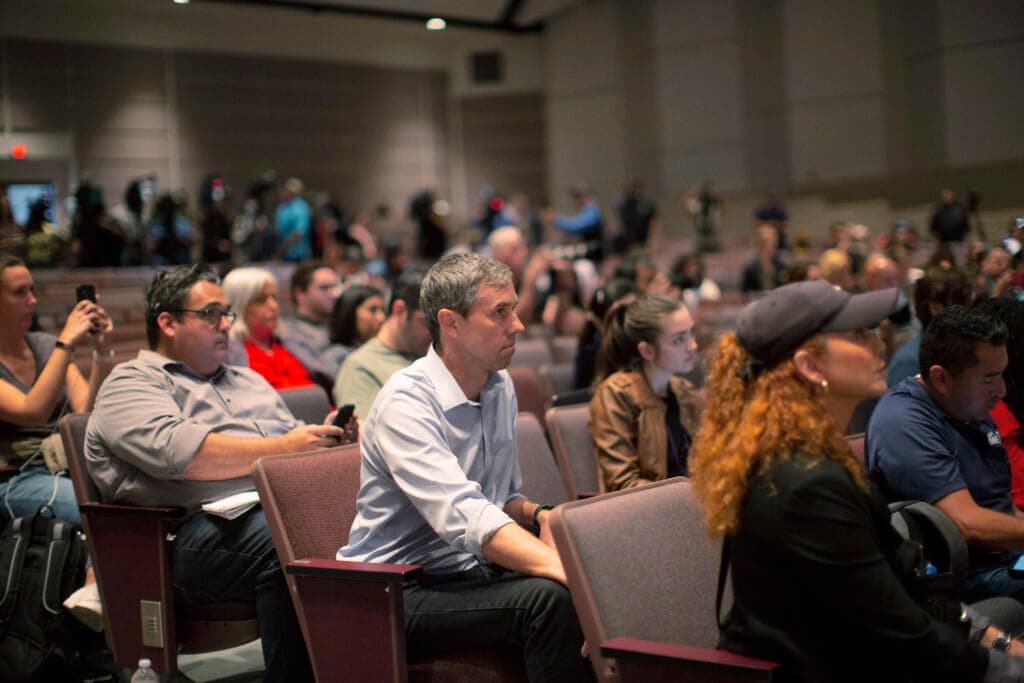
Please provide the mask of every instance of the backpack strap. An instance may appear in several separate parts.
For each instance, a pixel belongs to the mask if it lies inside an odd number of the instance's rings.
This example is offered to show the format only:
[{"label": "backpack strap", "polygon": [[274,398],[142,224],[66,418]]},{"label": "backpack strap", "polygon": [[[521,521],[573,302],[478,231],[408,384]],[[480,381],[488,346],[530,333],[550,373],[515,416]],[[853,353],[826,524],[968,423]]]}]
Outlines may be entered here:
[{"label": "backpack strap", "polygon": [[18,517],[11,521],[6,532],[0,538],[0,542],[4,545],[2,555],[6,556],[9,551],[10,555],[5,567],[0,568],[4,574],[3,585],[0,585],[0,634],[4,633],[9,625],[11,615],[17,602],[22,572],[32,533],[31,518]]},{"label": "backpack strap", "polygon": [[60,614],[62,607],[61,592],[67,557],[70,551],[72,536],[75,532],[71,524],[59,519],[49,519],[48,523],[47,538],[47,551],[42,592],[42,602],[44,609],[53,614]]}]

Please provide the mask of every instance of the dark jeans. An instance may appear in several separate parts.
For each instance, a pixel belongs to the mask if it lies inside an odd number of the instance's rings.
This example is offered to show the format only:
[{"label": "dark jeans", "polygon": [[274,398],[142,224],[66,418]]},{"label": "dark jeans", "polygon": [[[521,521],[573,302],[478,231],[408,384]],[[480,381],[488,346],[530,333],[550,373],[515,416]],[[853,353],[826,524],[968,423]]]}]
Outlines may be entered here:
[{"label": "dark jeans", "polygon": [[487,567],[479,567],[466,572],[443,576],[428,576],[403,591],[409,660],[448,651],[512,644],[523,647],[526,668],[530,681],[593,681],[593,669],[580,655],[583,636],[567,589],[556,582]]},{"label": "dark jeans", "polygon": [[172,568],[177,595],[188,603],[198,605],[228,600],[253,601],[256,607],[265,665],[264,682],[313,681],[311,667],[299,624],[262,510],[258,507],[233,520],[199,513],[182,525],[177,532]]},{"label": "dark jeans", "polygon": [[1024,604],[1024,578],[1020,578],[1010,575],[1008,566],[996,566],[984,569],[971,571],[961,584],[961,593],[960,598],[963,602],[971,603],[994,597],[1011,597]]}]

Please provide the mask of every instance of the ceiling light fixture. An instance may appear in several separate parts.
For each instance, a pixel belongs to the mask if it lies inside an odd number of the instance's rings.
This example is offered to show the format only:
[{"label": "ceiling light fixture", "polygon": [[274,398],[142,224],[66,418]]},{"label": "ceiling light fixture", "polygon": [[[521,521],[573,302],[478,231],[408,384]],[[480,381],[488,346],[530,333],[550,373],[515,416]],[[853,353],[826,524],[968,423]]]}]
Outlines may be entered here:
[{"label": "ceiling light fixture", "polygon": [[175,4],[181,4],[179,5],[189,4],[190,0],[173,0]]},{"label": "ceiling light fixture", "polygon": [[446,21],[442,18],[438,17],[434,17],[427,20],[426,25],[427,30],[438,31],[445,30],[447,25]]}]

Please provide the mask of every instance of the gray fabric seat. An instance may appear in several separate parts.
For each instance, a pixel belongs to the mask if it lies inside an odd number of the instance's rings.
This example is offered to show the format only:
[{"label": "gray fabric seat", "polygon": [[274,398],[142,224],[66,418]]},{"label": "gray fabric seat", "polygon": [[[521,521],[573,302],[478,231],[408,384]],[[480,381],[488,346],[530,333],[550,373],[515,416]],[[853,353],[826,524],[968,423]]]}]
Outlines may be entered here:
[{"label": "gray fabric seat", "polygon": [[285,389],[278,392],[288,408],[297,419],[307,424],[321,424],[329,412],[331,405],[329,397],[323,388],[318,385],[304,387]]},{"label": "gray fabric seat", "polygon": [[595,495],[600,489],[595,451],[589,427],[590,419],[590,406],[586,403],[548,408],[545,418],[553,449],[567,494],[570,500],[575,500],[585,494]]},{"label": "gray fabric seat", "polygon": [[523,411],[517,415],[516,432],[517,453],[522,477],[522,485],[521,492],[530,500],[538,503],[556,505],[566,502],[568,498],[562,483],[556,462],[546,439],[542,425],[533,413]]},{"label": "gray fabric seat", "polygon": [[[567,504],[552,511],[552,532],[565,569],[571,593],[600,681],[620,681],[617,663],[598,654],[596,645],[614,638],[626,637],[690,647],[693,669],[680,662],[679,676],[691,680],[703,680],[731,658],[748,662],[752,660],[714,650],[719,637],[715,608],[721,543],[710,541],[688,479],[674,478],[643,487],[617,492]],[[723,612],[731,606],[731,592],[727,590]]]}]

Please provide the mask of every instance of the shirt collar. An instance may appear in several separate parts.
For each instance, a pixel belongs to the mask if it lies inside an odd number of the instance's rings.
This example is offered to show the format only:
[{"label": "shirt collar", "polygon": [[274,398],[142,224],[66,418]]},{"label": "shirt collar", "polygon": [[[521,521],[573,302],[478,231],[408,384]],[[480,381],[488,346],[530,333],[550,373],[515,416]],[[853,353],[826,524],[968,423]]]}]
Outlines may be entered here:
[{"label": "shirt collar", "polygon": [[442,410],[446,412],[451,409],[463,405],[479,406],[501,381],[501,373],[491,372],[480,394],[480,401],[473,401],[467,398],[455,379],[436,351],[432,343],[422,362],[424,372],[434,386],[441,404]]},{"label": "shirt collar", "polygon": [[222,364],[214,374],[208,377],[202,377],[186,364],[180,361],[174,360],[152,350],[143,349],[139,351],[137,358],[142,363],[172,371],[182,372],[196,377],[203,380],[207,380],[212,382],[217,380],[227,372],[228,367]]},{"label": "shirt collar", "polygon": [[436,351],[432,343],[423,362],[424,372],[431,381],[436,391],[441,404],[442,410],[447,411],[453,408],[470,402]]}]

